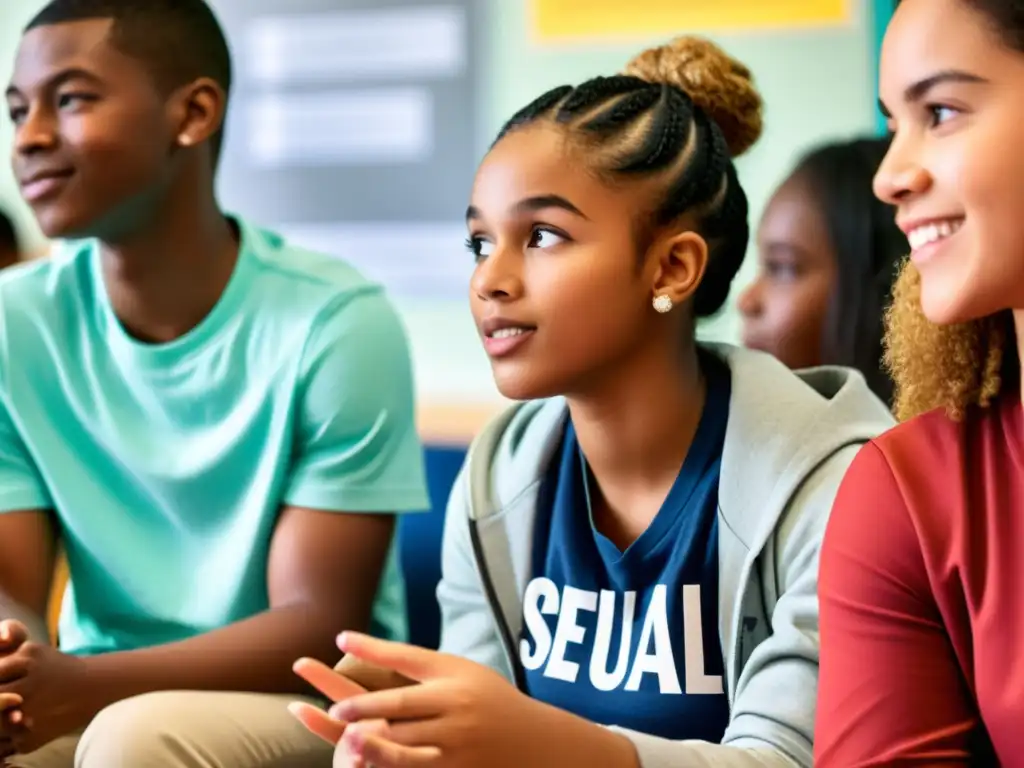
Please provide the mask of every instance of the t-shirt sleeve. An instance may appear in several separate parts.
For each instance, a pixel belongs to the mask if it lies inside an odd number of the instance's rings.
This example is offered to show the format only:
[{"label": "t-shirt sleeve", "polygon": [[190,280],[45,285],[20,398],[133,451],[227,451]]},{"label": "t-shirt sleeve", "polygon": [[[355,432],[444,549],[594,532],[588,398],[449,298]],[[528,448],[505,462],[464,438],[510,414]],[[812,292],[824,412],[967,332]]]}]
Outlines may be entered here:
[{"label": "t-shirt sleeve", "polygon": [[815,765],[824,768],[845,768],[910,764],[966,765],[969,759],[969,739],[978,721],[930,586],[920,538],[909,514],[906,500],[887,460],[877,445],[868,444],[853,462],[839,490],[824,539],[819,581],[821,645],[819,691],[815,740]]},{"label": "t-shirt sleeve", "polygon": [[307,342],[302,361],[293,466],[285,497],[286,504],[318,509],[351,512],[400,512],[426,509],[429,505],[426,489],[423,451],[416,432],[413,381],[409,348],[401,321],[385,295],[376,291],[343,298],[326,314]]},{"label": "t-shirt sleeve", "polygon": [[10,414],[5,398],[0,395],[0,514],[7,512],[36,509],[48,509],[52,507],[52,501],[41,476],[24,443]]}]

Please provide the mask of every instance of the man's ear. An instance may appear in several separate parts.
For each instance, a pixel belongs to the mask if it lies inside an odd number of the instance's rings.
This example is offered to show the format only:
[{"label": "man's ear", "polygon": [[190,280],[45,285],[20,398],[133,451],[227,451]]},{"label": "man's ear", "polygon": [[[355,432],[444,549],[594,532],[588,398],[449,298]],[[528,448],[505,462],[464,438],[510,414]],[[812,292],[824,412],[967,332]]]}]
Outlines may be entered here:
[{"label": "man's ear", "polygon": [[171,97],[171,116],[176,145],[184,147],[193,146],[206,142],[221,129],[225,116],[227,99],[223,89],[211,78],[200,78],[178,89]]}]

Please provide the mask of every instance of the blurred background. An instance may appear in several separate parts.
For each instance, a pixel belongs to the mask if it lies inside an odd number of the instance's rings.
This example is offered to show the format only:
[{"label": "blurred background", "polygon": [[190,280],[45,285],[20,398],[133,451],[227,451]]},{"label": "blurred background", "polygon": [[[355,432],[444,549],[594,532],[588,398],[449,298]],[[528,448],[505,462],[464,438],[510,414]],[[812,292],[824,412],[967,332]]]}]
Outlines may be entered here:
[{"label": "blurred background", "polygon": [[[421,410],[432,432],[463,432],[501,403],[470,320],[465,296],[472,263],[464,248],[463,214],[475,165],[504,119],[549,87],[616,72],[638,50],[682,32],[707,34],[751,68],[766,102],[766,133],[752,152],[738,163],[756,222],[769,195],[803,151],[824,141],[878,132],[875,74],[879,33],[892,11],[890,0],[378,0],[212,0],[231,38],[237,76],[220,183],[223,204],[314,247],[341,255],[386,283],[406,321],[412,342]],[[0,77],[6,81],[22,26],[42,6],[41,0],[5,0],[0,5]],[[28,253],[45,252],[46,247],[18,195],[6,161],[0,169],[0,209],[9,213]],[[700,329],[704,338],[737,341],[741,322],[732,300],[725,311]],[[736,295],[754,276],[755,260],[750,256],[734,288]],[[0,129],[0,146],[9,147],[10,127],[6,119]]]}]

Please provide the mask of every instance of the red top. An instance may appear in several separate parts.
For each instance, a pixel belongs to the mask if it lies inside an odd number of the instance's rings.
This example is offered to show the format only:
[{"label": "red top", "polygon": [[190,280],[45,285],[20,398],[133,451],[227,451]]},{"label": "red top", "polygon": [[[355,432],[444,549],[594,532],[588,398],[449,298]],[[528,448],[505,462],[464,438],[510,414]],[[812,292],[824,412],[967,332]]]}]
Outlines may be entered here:
[{"label": "red top", "polygon": [[898,427],[865,447],[853,462],[838,494],[823,546],[819,589],[821,608],[821,669],[815,745],[816,765],[825,768],[907,765],[987,765],[1024,766],[1024,415],[1016,395],[987,410],[975,409],[962,424],[953,422],[940,412],[929,413]]}]

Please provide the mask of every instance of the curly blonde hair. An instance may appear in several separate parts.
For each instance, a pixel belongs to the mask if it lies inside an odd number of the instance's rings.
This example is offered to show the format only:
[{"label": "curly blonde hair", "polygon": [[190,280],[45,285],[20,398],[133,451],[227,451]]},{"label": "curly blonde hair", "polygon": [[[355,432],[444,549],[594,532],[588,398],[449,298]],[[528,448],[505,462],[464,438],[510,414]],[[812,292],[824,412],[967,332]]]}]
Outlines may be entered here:
[{"label": "curly blonde hair", "polygon": [[907,259],[894,286],[892,303],[886,314],[885,361],[895,383],[895,416],[902,421],[941,407],[953,420],[961,420],[971,406],[987,407],[997,398],[1007,380],[1016,375],[1019,369],[1012,315],[1008,310],[974,321],[948,325],[935,325],[925,317],[920,302],[921,283],[919,270]]}]

